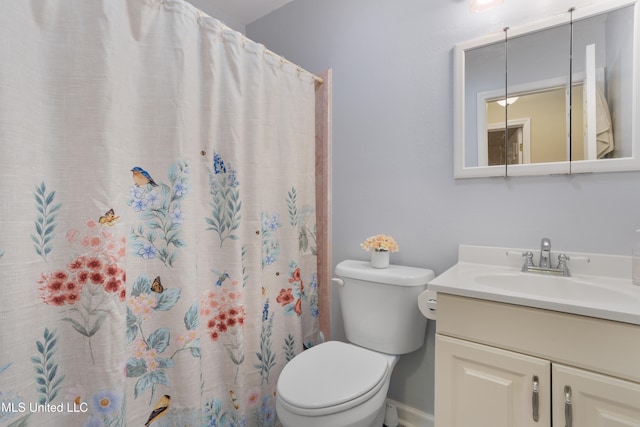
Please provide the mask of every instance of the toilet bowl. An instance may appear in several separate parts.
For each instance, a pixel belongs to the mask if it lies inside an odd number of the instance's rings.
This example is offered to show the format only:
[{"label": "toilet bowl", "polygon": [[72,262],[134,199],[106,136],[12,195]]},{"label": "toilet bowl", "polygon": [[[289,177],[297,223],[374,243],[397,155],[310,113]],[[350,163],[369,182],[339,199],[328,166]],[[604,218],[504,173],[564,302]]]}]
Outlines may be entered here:
[{"label": "toilet bowl", "polygon": [[415,351],[423,345],[426,329],[426,318],[419,312],[418,297],[426,288],[428,281],[434,278],[434,271],[418,268],[392,265],[384,269],[373,268],[369,262],[346,260],[335,266],[338,278],[332,279],[338,286],[346,337],[349,342],[331,341],[317,345],[297,355],[283,369],[277,382],[276,407],[277,416],[284,427],[378,427],[383,424],[386,406],[385,402],[391,375],[400,355]]},{"label": "toilet bowl", "polygon": [[381,426],[384,419],[385,402],[392,370],[400,357],[380,353],[343,342],[330,341],[311,348],[294,358],[283,371],[278,381],[277,390],[276,410],[280,421],[284,427],[360,427]]}]

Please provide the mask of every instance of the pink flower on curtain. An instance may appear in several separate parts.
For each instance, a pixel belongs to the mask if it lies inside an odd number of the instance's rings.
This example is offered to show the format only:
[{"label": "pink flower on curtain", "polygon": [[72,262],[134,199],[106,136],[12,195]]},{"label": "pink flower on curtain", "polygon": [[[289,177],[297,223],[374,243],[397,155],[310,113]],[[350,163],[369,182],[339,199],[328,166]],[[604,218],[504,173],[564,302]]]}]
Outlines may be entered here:
[{"label": "pink flower on curtain", "polygon": [[291,261],[289,265],[290,269],[290,276],[288,281],[293,287],[281,289],[278,296],[276,297],[276,301],[284,307],[284,314],[294,314],[301,317],[302,311],[302,300],[306,295],[304,289],[304,285],[301,277],[301,273],[300,269],[294,261]]},{"label": "pink flower on curtain", "polygon": [[[126,298],[126,273],[119,263],[124,255],[124,238],[119,238],[111,231],[97,225],[96,221],[88,220],[84,230],[72,229],[66,233],[67,241],[77,249],[81,254],[72,259],[63,269],[43,273],[38,281],[41,300],[48,305],[61,307],[66,305],[73,306],[62,320],[71,324],[73,329],[88,339],[92,361],[94,357],[90,340],[100,329],[110,309],[105,308],[109,295],[116,295],[119,301],[124,302]],[[83,304],[76,304],[81,300]]]},{"label": "pink flower on curtain", "polygon": [[289,289],[281,289],[278,296],[276,297],[276,301],[282,305],[283,307],[294,302],[295,298],[293,296],[292,292],[292,288],[287,288]]},{"label": "pink flower on curtain", "polygon": [[216,284],[215,288],[206,292],[201,298],[199,311],[200,315],[206,326],[208,335],[212,342],[217,342],[222,335],[226,335],[227,341],[224,345],[231,360],[236,366],[236,370],[234,380],[236,383],[240,365],[245,361],[243,346],[243,330],[246,317],[245,308],[240,304],[241,295],[241,291],[235,289],[238,284],[238,280],[224,281],[218,280],[219,285]]}]

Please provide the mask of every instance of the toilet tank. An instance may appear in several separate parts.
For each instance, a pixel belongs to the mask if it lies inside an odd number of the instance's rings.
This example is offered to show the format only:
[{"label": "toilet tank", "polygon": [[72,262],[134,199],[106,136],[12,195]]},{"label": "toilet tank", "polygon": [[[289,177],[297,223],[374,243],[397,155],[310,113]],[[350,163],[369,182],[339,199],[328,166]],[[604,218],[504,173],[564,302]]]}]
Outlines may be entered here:
[{"label": "toilet tank", "polygon": [[340,302],[346,336],[351,343],[376,351],[394,355],[409,353],[421,347],[424,342],[427,320],[420,312],[418,306],[418,295],[427,288],[427,283],[435,277],[433,271],[426,269],[394,265],[381,269],[373,268],[368,261],[344,260],[336,266],[335,273],[344,282],[339,285]]}]

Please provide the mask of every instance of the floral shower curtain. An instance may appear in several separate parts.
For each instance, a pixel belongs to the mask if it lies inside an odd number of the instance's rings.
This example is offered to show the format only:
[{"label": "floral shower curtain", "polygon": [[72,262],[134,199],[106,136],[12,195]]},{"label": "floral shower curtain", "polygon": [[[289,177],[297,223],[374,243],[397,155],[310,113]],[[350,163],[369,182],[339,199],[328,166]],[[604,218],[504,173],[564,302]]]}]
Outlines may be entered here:
[{"label": "floral shower curtain", "polygon": [[180,0],[33,0],[2,2],[0,22],[0,426],[275,426],[275,387],[280,370],[295,355],[318,339],[314,188],[314,78]]}]

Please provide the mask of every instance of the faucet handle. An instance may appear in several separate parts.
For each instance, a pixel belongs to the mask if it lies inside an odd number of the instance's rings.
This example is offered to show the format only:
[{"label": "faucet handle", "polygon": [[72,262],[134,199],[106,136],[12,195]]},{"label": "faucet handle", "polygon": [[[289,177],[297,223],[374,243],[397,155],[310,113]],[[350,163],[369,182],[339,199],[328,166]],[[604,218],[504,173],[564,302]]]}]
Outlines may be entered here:
[{"label": "faucet handle", "polygon": [[565,276],[570,276],[569,267],[568,269],[567,261],[571,259],[566,255],[562,253],[561,252],[558,256],[558,262],[557,269],[562,270],[562,275]]},{"label": "faucet handle", "polygon": [[529,267],[534,267],[533,256],[534,256],[532,251],[527,251],[522,253],[522,257],[526,258],[522,267],[522,272],[527,272],[529,269]]}]

